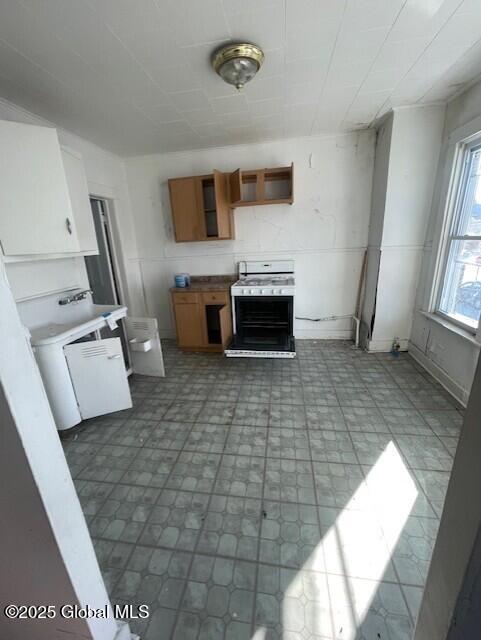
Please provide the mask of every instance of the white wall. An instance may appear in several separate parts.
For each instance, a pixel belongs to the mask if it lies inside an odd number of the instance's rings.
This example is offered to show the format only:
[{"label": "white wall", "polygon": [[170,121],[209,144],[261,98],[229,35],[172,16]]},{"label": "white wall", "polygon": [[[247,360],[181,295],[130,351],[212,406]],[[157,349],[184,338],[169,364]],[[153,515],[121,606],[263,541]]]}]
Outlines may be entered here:
[{"label": "white wall", "polygon": [[[353,314],[364,250],[367,244],[374,149],[374,131],[364,131],[345,135],[288,140],[276,142],[131,158],[126,160],[128,184],[134,214],[139,260],[144,282],[148,314],[158,317],[161,335],[173,335],[168,291],[176,272],[188,272],[195,275],[206,274],[236,273],[236,262],[245,259],[294,259],[296,266],[296,315],[309,317]],[[293,161],[295,166],[294,204],[245,207],[234,210],[236,240],[192,243],[174,243],[167,182],[169,178],[210,173],[214,169],[225,171],[289,165]],[[295,332],[298,337],[347,337],[351,336],[349,319],[327,322],[296,321]]]},{"label": "white wall", "polygon": [[444,108],[440,105],[395,109],[382,124],[379,130],[373,186],[373,204],[371,216],[369,258],[363,319],[369,324],[375,314],[369,350],[386,351],[390,349],[395,338],[399,339],[402,348],[407,348],[411,329],[414,306],[422,259],[423,244],[427,228],[444,124]]},{"label": "white wall", "polygon": [[[143,305],[142,288],[135,260],[136,254],[135,235],[132,222],[129,195],[126,187],[125,168],[122,159],[66,131],[58,129],[60,143],[75,149],[82,154],[91,194],[110,198],[113,202],[115,218],[118,228],[118,239],[125,259],[129,264],[129,270],[121,265],[123,281],[128,305],[134,313],[143,313]],[[59,260],[39,261],[6,265],[7,274],[16,300],[22,300],[64,290],[70,287],[86,287],[88,283],[84,258],[67,258]],[[19,107],[0,98],[0,119],[47,126],[55,126]],[[22,302],[18,306],[22,314]]]},{"label": "white wall", "polygon": [[453,162],[454,150],[458,141],[463,138],[481,132],[481,81],[452,101],[447,107],[443,140],[434,193],[429,226],[427,230],[423,251],[422,269],[417,293],[410,347],[411,353],[447,388],[464,404],[467,402],[479,354],[480,335],[477,340],[470,339],[451,329],[448,324],[440,324],[434,317],[426,314],[433,311],[433,289],[441,239],[449,181]]},{"label": "white wall", "polygon": [[[58,607],[63,604],[89,605],[94,608],[106,606],[109,602],[91,540],[30,345],[25,337],[0,257],[0,423],[2,427],[0,502],[2,506],[2,525],[0,529],[1,564],[0,603],[51,604]],[[68,621],[57,613],[57,617],[42,624],[35,620],[8,620],[5,615],[0,616],[0,637],[15,640],[30,638],[45,640],[62,636],[81,639],[114,640],[118,627],[112,618]]]},{"label": "white wall", "polygon": [[[479,453],[481,449],[481,431],[480,426],[481,404],[481,362],[474,377],[473,387],[459,441],[448,487],[438,534],[433,553],[413,640],[446,640],[456,603],[481,525],[481,502],[479,498],[479,487],[481,483],[481,466],[479,462]],[[479,608],[479,593],[465,593],[464,611]],[[479,637],[479,628],[470,635],[467,629],[462,637],[471,640]],[[463,620],[458,621],[462,630]]]}]

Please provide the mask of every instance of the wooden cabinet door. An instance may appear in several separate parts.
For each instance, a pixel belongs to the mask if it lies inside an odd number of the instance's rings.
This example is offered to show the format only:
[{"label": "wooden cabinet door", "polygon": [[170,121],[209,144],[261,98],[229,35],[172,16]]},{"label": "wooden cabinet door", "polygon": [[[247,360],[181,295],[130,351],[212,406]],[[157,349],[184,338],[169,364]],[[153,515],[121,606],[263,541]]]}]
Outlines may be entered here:
[{"label": "wooden cabinet door", "polygon": [[241,170],[239,169],[234,172],[230,174],[229,178],[230,196],[230,203],[234,204],[242,200],[242,181]]},{"label": "wooden cabinet door", "polygon": [[227,348],[231,342],[233,333],[232,322],[231,309],[230,305],[225,305],[219,310],[219,314],[221,331],[221,340],[223,349]]},{"label": "wooden cabinet door", "polygon": [[175,237],[177,242],[182,242],[199,240],[203,239],[201,220],[201,213],[203,216],[203,208],[200,190],[201,186],[197,177],[189,177],[168,180],[171,206]]},{"label": "wooden cabinet door", "polygon": [[218,231],[218,238],[229,239],[233,237],[232,216],[228,193],[226,175],[219,171],[213,170],[216,206],[217,223]]},{"label": "wooden cabinet door", "polygon": [[181,347],[200,347],[205,345],[205,328],[204,305],[194,302],[192,303],[183,303],[175,304],[174,309],[178,346]]},{"label": "wooden cabinet door", "polygon": [[19,256],[78,252],[79,248],[73,213],[56,130],[52,128],[36,126],[13,122],[0,121],[0,243],[6,256]]}]

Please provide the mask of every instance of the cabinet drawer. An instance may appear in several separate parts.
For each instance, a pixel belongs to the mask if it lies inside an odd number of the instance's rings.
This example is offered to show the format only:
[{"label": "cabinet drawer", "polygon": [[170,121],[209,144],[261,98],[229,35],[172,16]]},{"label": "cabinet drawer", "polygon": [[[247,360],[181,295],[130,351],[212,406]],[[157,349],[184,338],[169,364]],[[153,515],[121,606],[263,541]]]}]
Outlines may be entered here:
[{"label": "cabinet drawer", "polygon": [[183,303],[195,303],[199,302],[199,294],[194,292],[173,292],[172,296],[174,304]]},{"label": "cabinet drawer", "polygon": [[230,299],[229,293],[225,291],[213,291],[211,292],[204,292],[202,295],[202,302],[206,304],[228,304]]}]

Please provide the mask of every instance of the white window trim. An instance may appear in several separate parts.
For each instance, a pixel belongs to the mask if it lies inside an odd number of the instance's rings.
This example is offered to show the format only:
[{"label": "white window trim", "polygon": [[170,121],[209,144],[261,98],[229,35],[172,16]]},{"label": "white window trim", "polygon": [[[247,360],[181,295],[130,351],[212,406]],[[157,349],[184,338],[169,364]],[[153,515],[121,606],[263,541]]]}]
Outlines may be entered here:
[{"label": "white window trim", "polygon": [[462,140],[452,140],[456,132],[449,138],[452,143],[451,150],[447,149],[446,160],[446,168],[449,170],[447,188],[441,196],[441,203],[444,199],[444,214],[437,259],[434,274],[433,284],[429,306],[431,315],[438,316],[448,323],[453,325],[472,335],[476,336],[481,328],[481,316],[476,328],[460,321],[445,313],[439,308],[441,299],[444,281],[448,263],[449,249],[453,240],[458,239],[472,239],[471,237],[465,236],[457,238],[453,237],[452,232],[459,201],[462,196],[462,184],[466,179],[466,161],[467,155],[474,148],[481,146],[481,130]]}]

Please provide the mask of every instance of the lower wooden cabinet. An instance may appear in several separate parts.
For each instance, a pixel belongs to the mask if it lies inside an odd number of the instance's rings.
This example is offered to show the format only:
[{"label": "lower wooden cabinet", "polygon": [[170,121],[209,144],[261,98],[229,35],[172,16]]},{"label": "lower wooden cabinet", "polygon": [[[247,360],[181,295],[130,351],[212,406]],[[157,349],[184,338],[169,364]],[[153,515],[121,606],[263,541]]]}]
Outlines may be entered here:
[{"label": "lower wooden cabinet", "polygon": [[232,317],[229,291],[204,292],[185,292],[172,291],[173,307],[178,345],[183,349],[190,350],[221,352],[228,346],[232,338]]}]

